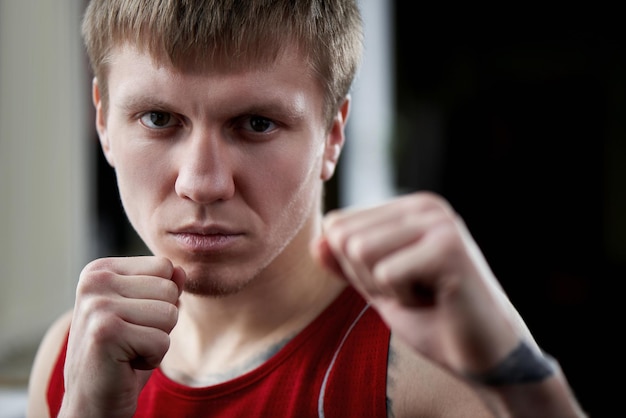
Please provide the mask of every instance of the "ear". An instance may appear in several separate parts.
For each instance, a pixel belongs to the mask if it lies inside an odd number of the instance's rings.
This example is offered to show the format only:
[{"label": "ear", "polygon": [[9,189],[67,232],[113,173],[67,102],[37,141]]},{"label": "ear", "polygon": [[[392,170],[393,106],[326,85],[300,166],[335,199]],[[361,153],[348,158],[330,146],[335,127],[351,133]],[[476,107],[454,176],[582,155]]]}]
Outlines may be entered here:
[{"label": "ear", "polygon": [[322,168],[320,176],[323,181],[326,181],[333,177],[345,140],[345,129],[349,114],[350,106],[350,96],[346,96],[345,100],[340,107],[334,119],[330,130],[327,135],[324,148]]},{"label": "ear", "polygon": [[96,119],[95,123],[101,147],[106,158],[109,164],[114,168],[114,160],[110,145],[107,128],[105,111],[103,107],[102,97],[98,81],[95,77],[92,82],[92,98],[96,113]]}]

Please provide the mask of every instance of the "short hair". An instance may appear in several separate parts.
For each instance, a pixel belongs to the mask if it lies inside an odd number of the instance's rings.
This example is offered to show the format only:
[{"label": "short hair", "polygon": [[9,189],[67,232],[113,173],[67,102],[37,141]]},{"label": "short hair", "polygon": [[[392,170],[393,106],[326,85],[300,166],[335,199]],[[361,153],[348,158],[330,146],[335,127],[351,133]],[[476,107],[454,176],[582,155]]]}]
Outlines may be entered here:
[{"label": "short hair", "polygon": [[324,114],[329,126],[340,105],[349,92],[361,60],[363,45],[362,22],[357,0],[91,0],[86,9],[82,25],[82,35],[92,70],[100,85],[105,111],[108,105],[107,73],[110,54],[115,47],[130,44],[151,55],[157,62],[170,64],[177,68],[192,66],[199,69],[216,68],[250,68],[271,64],[286,46],[295,46],[305,59],[324,90]]}]

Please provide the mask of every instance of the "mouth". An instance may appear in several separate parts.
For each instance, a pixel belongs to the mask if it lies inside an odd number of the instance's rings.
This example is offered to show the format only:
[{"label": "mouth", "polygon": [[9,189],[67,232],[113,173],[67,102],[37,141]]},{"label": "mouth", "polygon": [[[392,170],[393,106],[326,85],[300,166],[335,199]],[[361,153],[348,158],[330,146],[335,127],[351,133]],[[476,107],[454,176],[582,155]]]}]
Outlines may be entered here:
[{"label": "mouth", "polygon": [[208,227],[196,226],[191,227],[187,227],[171,232],[171,234],[178,244],[183,250],[196,253],[207,253],[224,251],[232,247],[244,237],[243,233],[226,228],[213,226]]}]

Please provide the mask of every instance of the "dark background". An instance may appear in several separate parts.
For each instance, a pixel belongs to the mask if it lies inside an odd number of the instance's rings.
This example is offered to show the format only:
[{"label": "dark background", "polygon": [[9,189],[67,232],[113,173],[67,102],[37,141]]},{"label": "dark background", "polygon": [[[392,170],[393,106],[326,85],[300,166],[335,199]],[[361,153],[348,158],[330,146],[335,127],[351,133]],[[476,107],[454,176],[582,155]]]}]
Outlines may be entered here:
[{"label": "dark background", "polygon": [[[586,4],[572,16],[571,9],[548,14],[545,6],[536,10],[454,10],[456,18],[446,9],[399,1],[395,5],[396,116],[393,143],[396,183],[400,191],[432,190],[443,194],[463,217],[501,283],[529,325],[540,345],[559,360],[584,409],[593,417],[610,416],[621,407],[619,388],[623,388],[622,329],[621,295],[617,285],[626,278],[626,47],[617,11]],[[135,251],[137,242],[120,208],[113,174],[95,148],[99,168],[98,209],[102,236],[110,253],[126,253]],[[327,207],[336,207],[338,186],[336,181],[329,184]]]},{"label": "dark background", "polygon": [[[622,407],[617,389],[624,376],[621,342],[624,316],[618,304],[624,302],[617,288],[626,277],[626,52],[622,24],[612,19],[621,15],[617,10],[604,9],[602,3],[583,3],[577,11],[568,5],[561,10],[549,10],[544,6],[520,12],[511,4],[508,10],[460,10],[455,18],[451,9],[419,10],[414,2],[396,2],[397,131],[395,137],[398,186],[406,190],[431,189],[443,194],[463,217],[511,299],[519,309],[541,346],[559,360],[582,404],[591,416],[614,416]],[[431,116],[430,123],[423,121],[425,114]]]}]

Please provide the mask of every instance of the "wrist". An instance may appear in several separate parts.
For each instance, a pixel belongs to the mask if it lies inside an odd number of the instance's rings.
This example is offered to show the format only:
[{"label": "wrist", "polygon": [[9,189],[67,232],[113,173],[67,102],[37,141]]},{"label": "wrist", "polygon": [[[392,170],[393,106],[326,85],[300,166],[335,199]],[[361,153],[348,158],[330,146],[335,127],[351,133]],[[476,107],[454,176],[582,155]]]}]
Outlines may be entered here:
[{"label": "wrist", "polygon": [[111,406],[102,407],[94,405],[94,403],[90,401],[83,402],[77,401],[74,397],[71,402],[66,394],[63,399],[59,412],[56,418],[125,418],[131,418],[134,414],[134,408],[130,411],[115,411]]}]

